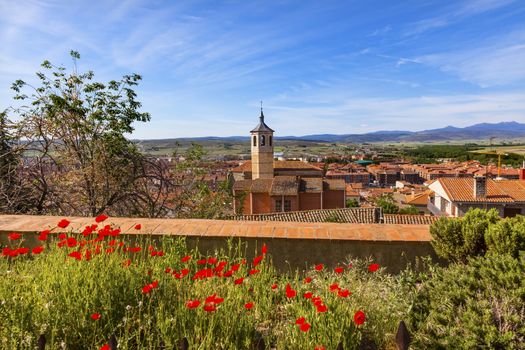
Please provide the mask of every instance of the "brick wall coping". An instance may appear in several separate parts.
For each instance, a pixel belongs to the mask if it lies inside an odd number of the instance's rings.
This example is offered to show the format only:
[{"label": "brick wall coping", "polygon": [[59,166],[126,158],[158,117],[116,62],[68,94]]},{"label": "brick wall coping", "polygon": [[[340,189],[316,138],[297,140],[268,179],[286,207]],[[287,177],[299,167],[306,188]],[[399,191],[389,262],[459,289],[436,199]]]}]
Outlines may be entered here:
[{"label": "brick wall coping", "polygon": [[[325,223],[278,222],[262,221],[240,221],[189,219],[158,219],[136,218],[116,218],[111,217],[99,225],[99,227],[108,224],[121,228],[123,234],[144,234],[213,237],[228,237],[294,239],[310,239],[364,241],[394,241],[429,242],[431,238],[428,225],[384,224]],[[0,215],[0,232],[16,232],[23,233],[38,232],[44,229],[52,229],[64,217],[50,216],[12,215]],[[63,231],[81,232],[85,226],[95,223],[94,218],[82,217],[67,217],[71,222],[69,227]],[[142,230],[135,230],[134,226],[140,222]]]}]

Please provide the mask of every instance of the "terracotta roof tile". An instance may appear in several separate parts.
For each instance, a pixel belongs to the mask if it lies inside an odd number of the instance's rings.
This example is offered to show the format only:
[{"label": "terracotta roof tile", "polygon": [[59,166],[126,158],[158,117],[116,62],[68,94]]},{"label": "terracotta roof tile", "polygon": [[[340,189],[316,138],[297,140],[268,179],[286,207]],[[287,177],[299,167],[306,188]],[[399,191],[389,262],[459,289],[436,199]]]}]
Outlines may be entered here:
[{"label": "terracotta roof tile", "polygon": [[340,179],[324,179],[323,182],[324,188],[327,190],[345,190],[346,188],[346,184],[344,180]]},{"label": "terracotta roof tile", "polygon": [[487,179],[487,196],[478,198],[474,197],[474,178],[442,178],[438,180],[440,182],[450,199],[455,202],[491,202],[508,203],[525,201],[525,185],[523,180],[497,180]]},{"label": "terracotta roof tile", "polygon": [[[298,161],[274,161],[274,169],[304,169],[321,171],[323,170],[306,162]],[[252,168],[251,161],[247,161],[237,167],[236,167],[231,170],[233,172],[251,172]]]},{"label": "terracotta roof tile", "polygon": [[294,176],[276,176],[271,183],[270,195],[274,196],[275,195],[286,195],[284,196],[293,195],[297,195],[298,191],[298,179]]}]

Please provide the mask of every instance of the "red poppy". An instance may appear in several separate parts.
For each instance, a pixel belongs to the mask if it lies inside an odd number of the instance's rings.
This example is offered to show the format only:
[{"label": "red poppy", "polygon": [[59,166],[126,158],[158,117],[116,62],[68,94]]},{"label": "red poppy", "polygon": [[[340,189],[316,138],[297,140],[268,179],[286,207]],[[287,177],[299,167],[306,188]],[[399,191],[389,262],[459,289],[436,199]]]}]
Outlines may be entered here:
[{"label": "red poppy", "polygon": [[151,292],[152,288],[152,286],[151,285],[147,285],[142,288],[142,292],[143,294],[147,294]]},{"label": "red poppy", "polygon": [[278,288],[278,285],[276,284],[272,284],[271,289],[275,290],[276,289]]},{"label": "red poppy", "polygon": [[34,255],[42,253],[44,251],[44,247],[43,246],[39,246],[32,249],[32,254],[34,254]]},{"label": "red poppy", "polygon": [[323,346],[319,346],[321,347],[315,347],[314,350],[325,350],[327,349]]},{"label": "red poppy", "polygon": [[135,230],[140,230],[141,228],[141,224],[136,224],[134,227]]},{"label": "red poppy", "polygon": [[213,265],[217,263],[218,259],[215,257],[210,257],[212,258],[208,258],[207,263],[211,265]]},{"label": "red poppy", "polygon": [[104,214],[102,214],[100,215],[95,218],[95,222],[100,223],[104,221],[108,218],[108,216]]},{"label": "red poppy", "polygon": [[311,299],[312,302],[316,307],[323,304],[321,297],[317,296],[313,297]]},{"label": "red poppy", "polygon": [[80,260],[82,259],[82,255],[79,251],[75,251],[68,254],[68,256],[76,259],[76,260]]},{"label": "red poppy", "polygon": [[261,251],[262,253],[263,254],[267,254],[267,248],[266,244],[263,244],[262,247]]},{"label": "red poppy", "polygon": [[156,280],[151,283],[152,288],[157,288],[158,286],[158,280]]},{"label": "red poppy", "polygon": [[300,325],[304,324],[306,320],[305,321],[305,317],[300,317],[296,319],[295,324]]},{"label": "red poppy", "polygon": [[304,283],[309,284],[307,283],[311,283],[312,279],[311,277],[307,277],[304,279]]},{"label": "red poppy", "polygon": [[339,290],[338,293],[339,296],[347,298],[345,297],[347,297],[352,293],[347,289],[343,290]]},{"label": "red poppy", "polygon": [[171,273],[171,271],[172,271],[170,267],[166,267],[165,269],[165,273]]},{"label": "red poppy", "polygon": [[93,313],[90,317],[92,318],[90,319],[96,320],[100,319],[101,315],[98,313]]},{"label": "red poppy", "polygon": [[375,263],[373,264],[371,264],[368,268],[369,272],[374,272],[378,270],[379,268],[379,264]]},{"label": "red poppy", "polygon": [[234,284],[239,285],[243,283],[244,278],[243,277],[236,279],[234,282]]},{"label": "red poppy", "polygon": [[240,267],[240,264],[235,264],[231,266],[231,270],[234,271],[238,271]]},{"label": "red poppy", "polygon": [[188,255],[188,256],[183,257],[181,260],[181,262],[186,262],[190,260],[191,258],[192,257]]},{"label": "red poppy", "polygon": [[43,241],[47,240],[47,236],[51,233],[50,232],[49,230],[43,230],[42,232],[41,230],[39,237],[38,235],[38,240]]},{"label": "red poppy", "polygon": [[70,221],[66,219],[63,219],[59,221],[57,225],[60,228],[65,228],[69,226],[70,222]]},{"label": "red poppy", "polygon": [[17,254],[23,255],[28,253],[29,252],[29,248],[25,247],[21,247],[17,249],[16,250]]},{"label": "red poppy", "polygon": [[334,272],[339,274],[342,273],[343,273],[344,269],[343,267],[336,267],[335,269],[334,267]]},{"label": "red poppy", "polygon": [[303,297],[307,299],[311,298],[313,295],[313,293],[311,292],[307,292],[303,294]]},{"label": "red poppy", "polygon": [[319,264],[315,266],[315,270],[319,271],[323,270],[324,266],[323,264]]},{"label": "red poppy", "polygon": [[261,271],[257,269],[253,269],[249,271],[249,275],[253,275],[258,273]]},{"label": "red poppy", "polygon": [[318,313],[322,313],[327,312],[328,309],[326,305],[322,304],[318,304],[320,305],[316,305],[317,311]]},{"label": "red poppy", "polygon": [[249,310],[253,308],[254,304],[253,302],[249,302],[245,304],[244,307],[245,309]]},{"label": "red poppy", "polygon": [[356,312],[354,316],[354,321],[356,325],[360,325],[364,323],[366,320],[366,319],[365,315],[363,311],[360,310]]},{"label": "red poppy", "polygon": [[22,237],[22,235],[18,233],[13,232],[13,233],[8,234],[9,241],[10,240],[16,240]]},{"label": "red poppy", "polygon": [[287,298],[291,298],[295,297],[297,293],[296,292],[296,291],[291,288],[290,284],[287,284],[286,289],[286,294]]},{"label": "red poppy", "polygon": [[306,323],[301,324],[300,326],[300,330],[304,332],[308,332],[308,330],[309,330],[311,326],[310,324],[305,322]]},{"label": "red poppy", "polygon": [[198,307],[200,305],[200,301],[197,299],[193,300],[191,300],[186,303],[186,306],[188,309],[192,309]]},{"label": "red poppy", "polygon": [[189,274],[190,270],[189,272],[189,269],[185,268],[186,269],[182,269],[180,272],[183,277]]},{"label": "red poppy", "polygon": [[67,241],[67,246],[70,247],[75,247],[77,244],[77,240],[73,237],[68,237],[66,243]]},{"label": "red poppy", "polygon": [[339,290],[339,285],[337,283],[333,283],[333,284],[329,286],[330,291],[334,291]]},{"label": "red poppy", "polygon": [[213,304],[205,304],[203,309],[207,312],[212,312],[216,311],[216,306]]},{"label": "red poppy", "polygon": [[99,350],[109,350],[111,349],[109,345],[108,344],[104,344]]},{"label": "red poppy", "polygon": [[262,256],[258,256],[254,258],[253,263],[252,263],[255,268],[263,259],[265,257],[261,255]]},{"label": "red poppy", "polygon": [[206,261],[206,259],[201,259],[197,261],[198,266],[199,265],[202,265],[206,264],[207,259]]},{"label": "red poppy", "polygon": [[123,266],[127,267],[131,265],[131,259],[127,259],[127,260],[123,262]]}]

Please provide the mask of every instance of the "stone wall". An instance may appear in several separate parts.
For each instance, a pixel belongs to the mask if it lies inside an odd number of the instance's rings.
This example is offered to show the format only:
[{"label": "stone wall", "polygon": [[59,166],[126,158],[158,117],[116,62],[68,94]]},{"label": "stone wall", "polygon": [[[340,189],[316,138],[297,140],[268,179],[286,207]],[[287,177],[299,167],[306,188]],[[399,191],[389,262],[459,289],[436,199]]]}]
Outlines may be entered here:
[{"label": "stone wall", "polygon": [[[336,223],[314,223],[208,220],[151,219],[130,218],[110,218],[103,223],[121,227],[123,234],[133,236],[151,236],[155,238],[162,236],[186,236],[188,247],[197,247],[203,252],[211,252],[220,247],[226,247],[228,238],[240,239],[246,246],[246,251],[249,258],[264,243],[268,245],[269,252],[277,268],[281,271],[287,271],[291,269],[302,269],[309,265],[323,263],[330,267],[344,261],[348,257],[371,258],[393,273],[400,271],[409,263],[414,263],[417,257],[430,256],[437,260],[430,243],[429,225],[366,224]],[[61,217],[2,215],[0,219],[0,244],[4,245],[8,244],[7,233],[18,232],[33,236],[30,240],[37,245],[36,233],[44,229],[53,229]],[[81,232],[85,226],[94,223],[94,219],[77,217],[67,218],[72,222],[66,231]],[[143,226],[139,232],[133,228],[138,222]]]}]

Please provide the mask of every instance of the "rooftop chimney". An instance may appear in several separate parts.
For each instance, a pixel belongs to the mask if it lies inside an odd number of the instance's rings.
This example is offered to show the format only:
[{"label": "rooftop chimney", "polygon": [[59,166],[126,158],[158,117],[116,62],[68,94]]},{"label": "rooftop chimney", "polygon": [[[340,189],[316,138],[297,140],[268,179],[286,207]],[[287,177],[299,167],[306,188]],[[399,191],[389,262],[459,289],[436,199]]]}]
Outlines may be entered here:
[{"label": "rooftop chimney", "polygon": [[486,178],[485,176],[481,176],[477,175],[479,176],[474,176],[474,186],[473,191],[475,199],[476,198],[482,198],[486,197],[487,191],[487,187]]},{"label": "rooftop chimney", "polygon": [[523,168],[519,169],[519,179],[521,180],[525,180],[525,161],[523,161],[522,167]]}]

